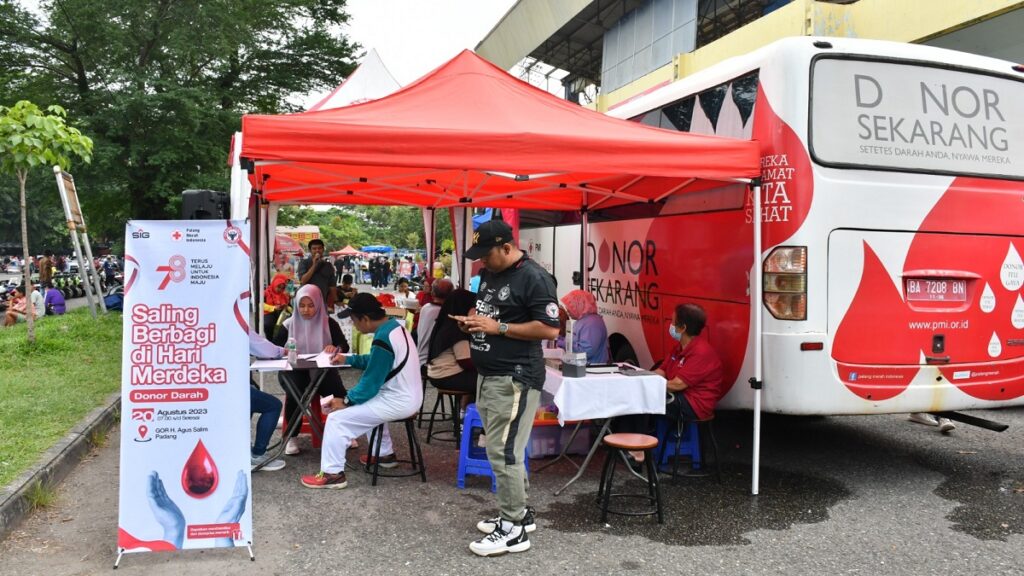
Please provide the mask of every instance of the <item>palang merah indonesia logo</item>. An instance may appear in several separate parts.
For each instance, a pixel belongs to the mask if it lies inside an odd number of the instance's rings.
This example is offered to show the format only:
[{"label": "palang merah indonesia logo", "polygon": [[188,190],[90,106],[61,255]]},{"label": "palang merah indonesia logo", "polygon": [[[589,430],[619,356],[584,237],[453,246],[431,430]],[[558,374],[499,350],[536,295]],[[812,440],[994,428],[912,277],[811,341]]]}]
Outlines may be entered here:
[{"label": "palang merah indonesia logo", "polygon": [[158,286],[158,290],[164,290],[170,282],[180,283],[186,278],[186,261],[184,257],[180,255],[171,256],[167,265],[159,266],[156,269],[157,272],[165,272],[166,274],[160,285]]}]

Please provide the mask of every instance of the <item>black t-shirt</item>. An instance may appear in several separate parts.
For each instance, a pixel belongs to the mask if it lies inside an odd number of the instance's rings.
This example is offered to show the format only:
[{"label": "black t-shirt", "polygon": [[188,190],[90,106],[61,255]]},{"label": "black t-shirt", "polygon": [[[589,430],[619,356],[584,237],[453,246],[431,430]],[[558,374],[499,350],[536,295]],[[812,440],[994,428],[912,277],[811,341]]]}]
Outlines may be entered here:
[{"label": "black t-shirt", "polygon": [[[313,274],[308,283],[317,286],[320,290],[325,305],[328,300],[328,292],[330,288],[334,287],[335,281],[335,273],[332,266],[327,262],[321,259],[318,268]],[[300,261],[296,272],[300,280],[310,268],[313,262],[312,258],[307,258]]]},{"label": "black t-shirt", "polygon": [[[555,287],[551,275],[539,265],[524,254],[520,260],[502,272],[495,274],[483,269],[480,274],[481,281],[476,304],[476,312],[509,324],[525,323],[535,320],[551,326],[559,326],[559,318]],[[474,365],[480,374],[486,376],[508,375],[532,388],[542,389],[545,373],[542,347],[539,340],[530,341],[514,339],[497,335],[474,334],[470,340],[471,354]]]}]

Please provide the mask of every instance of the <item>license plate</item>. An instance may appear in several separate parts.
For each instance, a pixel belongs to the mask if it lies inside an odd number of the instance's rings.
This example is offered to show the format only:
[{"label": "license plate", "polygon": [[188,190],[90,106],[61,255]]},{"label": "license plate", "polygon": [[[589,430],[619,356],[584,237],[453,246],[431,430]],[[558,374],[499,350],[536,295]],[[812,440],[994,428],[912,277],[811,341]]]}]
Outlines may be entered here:
[{"label": "license plate", "polygon": [[967,298],[966,280],[958,279],[942,279],[912,278],[905,280],[906,296],[908,301],[949,302],[965,302]]}]

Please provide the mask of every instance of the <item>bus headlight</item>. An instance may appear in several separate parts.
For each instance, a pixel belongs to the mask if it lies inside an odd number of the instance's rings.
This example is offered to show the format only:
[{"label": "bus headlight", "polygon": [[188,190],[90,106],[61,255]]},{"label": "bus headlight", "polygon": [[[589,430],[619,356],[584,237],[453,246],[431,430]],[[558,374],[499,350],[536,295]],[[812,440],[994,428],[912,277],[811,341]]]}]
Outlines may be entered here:
[{"label": "bus headlight", "polygon": [[807,287],[806,262],[807,250],[805,246],[787,246],[774,248],[763,263],[763,303],[775,318],[785,320],[806,320]]}]

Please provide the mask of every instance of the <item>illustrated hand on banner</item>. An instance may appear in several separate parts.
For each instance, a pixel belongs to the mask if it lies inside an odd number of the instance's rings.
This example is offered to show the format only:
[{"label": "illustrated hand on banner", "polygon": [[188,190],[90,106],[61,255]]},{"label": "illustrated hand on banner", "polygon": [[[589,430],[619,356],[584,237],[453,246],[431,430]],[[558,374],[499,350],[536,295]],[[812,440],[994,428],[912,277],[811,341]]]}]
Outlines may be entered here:
[{"label": "illustrated hand on banner", "polygon": [[[149,476],[148,496],[149,504],[155,519],[163,528],[164,534],[164,541],[174,546],[175,549],[181,549],[184,540],[186,525],[186,520],[180,509],[168,495],[158,472],[154,471]],[[241,469],[237,474],[234,492],[227,502],[216,520],[216,524],[237,524],[245,510],[249,492],[247,476]],[[234,541],[230,538],[219,538],[215,540],[216,547],[234,547]]]}]

